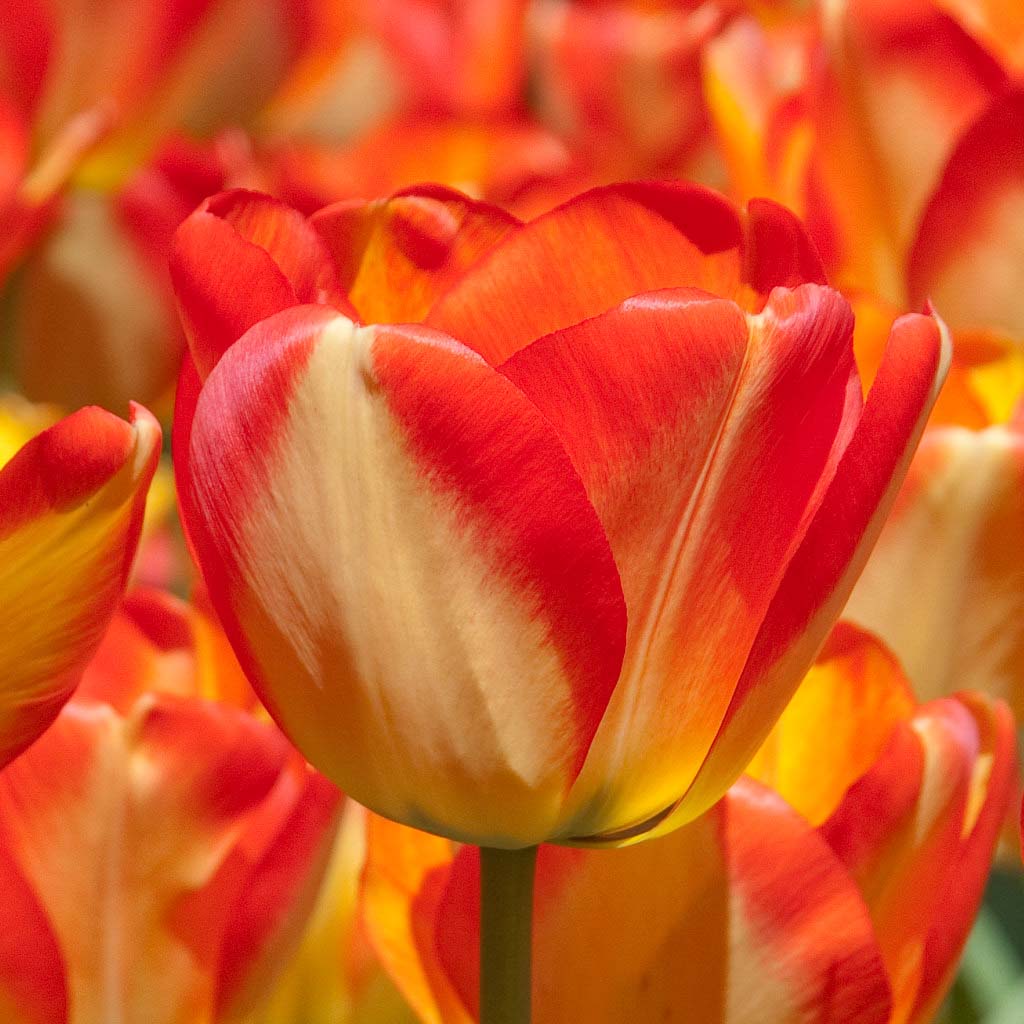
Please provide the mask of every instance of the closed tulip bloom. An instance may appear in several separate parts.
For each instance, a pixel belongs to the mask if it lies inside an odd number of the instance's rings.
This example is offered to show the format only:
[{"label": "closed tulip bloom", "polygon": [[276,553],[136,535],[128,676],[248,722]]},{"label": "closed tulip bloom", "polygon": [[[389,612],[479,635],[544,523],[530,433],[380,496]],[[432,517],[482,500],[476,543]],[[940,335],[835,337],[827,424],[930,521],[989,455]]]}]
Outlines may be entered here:
[{"label": "closed tulip bloom", "polygon": [[97,408],[86,408],[62,420],[25,443],[0,470],[0,602],[5,623],[0,636],[0,763],[6,764],[42,734],[71,695],[87,662],[92,657],[123,593],[136,552],[148,488],[159,460],[161,432],[156,420],[141,406],[133,406],[129,422]]},{"label": "closed tulip bloom", "polygon": [[[712,1024],[927,1024],[950,982],[983,891],[999,826],[1013,794],[1014,725],[1006,706],[974,694],[917,706],[895,660],[876,640],[844,625],[834,634],[755,761],[755,778],[743,777],[707,815],[665,837],[631,848],[607,851],[544,847],[540,850],[534,908],[534,1019],[539,1023],[692,1020]],[[376,818],[370,821],[362,898],[368,931],[382,961],[426,1024],[471,1024],[478,1019],[475,985],[479,867],[477,851]]]},{"label": "closed tulip bloom", "polygon": [[192,351],[179,389],[175,453],[183,518],[212,596],[247,672],[272,713],[311,762],[367,806],[392,818],[478,844],[513,848],[546,840],[622,842],[675,826],[705,810],[733,782],[786,703],[847,595],[902,474],[946,368],[945,334],[931,315],[901,317],[865,401],[852,350],[852,314],[828,286],[797,221],[775,204],[755,202],[744,212],[696,186],[631,183],[593,190],[528,223],[432,187],[366,207],[327,208],[310,223],[277,203],[242,193],[218,197],[183,225],[172,267]]}]

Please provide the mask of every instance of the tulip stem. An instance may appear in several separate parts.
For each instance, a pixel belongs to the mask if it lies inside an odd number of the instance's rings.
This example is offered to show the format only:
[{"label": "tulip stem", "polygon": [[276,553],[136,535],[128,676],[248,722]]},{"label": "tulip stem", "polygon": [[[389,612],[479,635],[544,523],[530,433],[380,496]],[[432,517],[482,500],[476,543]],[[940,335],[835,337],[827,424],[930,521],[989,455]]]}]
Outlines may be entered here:
[{"label": "tulip stem", "polygon": [[531,1024],[531,951],[533,904],[533,886],[537,847],[515,850],[481,848],[480,1024]]}]

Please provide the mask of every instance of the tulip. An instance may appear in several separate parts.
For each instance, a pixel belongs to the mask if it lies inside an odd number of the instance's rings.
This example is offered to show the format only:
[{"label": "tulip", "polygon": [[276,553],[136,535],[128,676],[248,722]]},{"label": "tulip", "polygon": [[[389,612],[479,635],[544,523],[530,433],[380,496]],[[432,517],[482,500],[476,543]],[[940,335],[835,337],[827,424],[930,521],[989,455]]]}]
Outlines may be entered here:
[{"label": "tulip", "polygon": [[276,983],[263,995],[258,1006],[238,1020],[240,1024],[411,1024],[416,1018],[381,965],[367,937],[359,902],[360,881],[366,861],[366,811],[350,800],[344,806],[331,857],[298,949],[282,970]]},{"label": "tulip", "polygon": [[971,5],[915,0],[892,4],[847,0],[799,17],[763,26],[750,17],[739,18],[706,49],[705,89],[734,195],[768,195],[804,215],[830,273],[854,304],[905,309],[933,301],[952,330],[954,348],[951,372],[931,422],[978,428],[1010,419],[1023,379],[1020,259],[1015,259],[1024,190],[1024,97],[1018,80],[1021,60],[1016,41],[1024,36],[1024,19],[1017,8],[989,4]]},{"label": "tulip", "polygon": [[[831,639],[755,761],[757,778],[745,777],[705,816],[665,837],[618,851],[542,847],[537,875],[534,998],[537,1022],[692,1020],[707,1024],[927,1024],[947,986],[982,892],[999,824],[1009,802],[1015,755],[1012,719],[1003,705],[971,694],[916,707],[896,662],[873,638],[843,625]],[[384,963],[424,1023],[470,1024],[478,1019],[474,993],[477,851],[376,818],[370,822],[363,900],[368,932]]]},{"label": "tulip", "polygon": [[212,199],[181,227],[172,266],[191,352],[179,392],[174,446],[183,518],[212,597],[244,667],[272,714],[308,758],[361,802],[386,816],[482,845],[519,849],[545,840],[623,842],[677,826],[711,805],[734,780],[786,703],[848,592],[902,473],[945,369],[943,331],[929,315],[900,319],[865,403],[851,351],[852,317],[838,294],[804,279],[821,273],[796,221],[772,203],[754,203],[742,215],[715,194],[689,185],[626,184],[592,191],[529,223],[433,187],[365,207],[328,208],[310,222],[267,198],[237,192]]},{"label": "tulip", "polygon": [[161,432],[154,418],[141,406],[133,406],[129,423],[97,408],[82,409],[27,441],[0,470],[0,597],[6,622],[0,640],[0,675],[3,681],[0,702],[0,767],[22,752],[47,728],[71,695],[87,662],[96,650],[126,586],[138,542],[147,491],[159,458]]},{"label": "tulip", "polygon": [[926,433],[876,549],[850,599],[845,615],[878,633],[899,656],[918,695],[925,699],[947,695],[966,685],[1007,700],[1018,714],[1024,712],[1024,512],[1024,435],[1018,423],[976,431],[958,427],[932,427]]},{"label": "tulip", "polygon": [[[190,1024],[240,1019],[259,1001],[290,952],[328,860],[339,803],[338,791],[308,768],[274,727],[238,706],[198,697],[205,674],[219,672],[218,660],[196,642],[196,616],[171,597],[150,592],[132,597],[116,619],[79,692],[40,740],[0,774],[0,1004],[16,1024],[98,1024],[111,1021]],[[230,676],[220,690],[231,693]]]}]

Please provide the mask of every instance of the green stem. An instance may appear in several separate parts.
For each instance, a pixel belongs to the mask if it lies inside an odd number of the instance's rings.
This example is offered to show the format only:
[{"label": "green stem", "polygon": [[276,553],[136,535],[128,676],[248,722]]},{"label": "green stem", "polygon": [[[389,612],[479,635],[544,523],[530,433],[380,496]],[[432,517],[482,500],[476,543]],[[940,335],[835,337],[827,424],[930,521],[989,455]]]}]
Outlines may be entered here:
[{"label": "green stem", "polygon": [[517,850],[481,848],[481,915],[480,1024],[531,1024],[531,952],[534,872],[537,853],[536,847]]}]

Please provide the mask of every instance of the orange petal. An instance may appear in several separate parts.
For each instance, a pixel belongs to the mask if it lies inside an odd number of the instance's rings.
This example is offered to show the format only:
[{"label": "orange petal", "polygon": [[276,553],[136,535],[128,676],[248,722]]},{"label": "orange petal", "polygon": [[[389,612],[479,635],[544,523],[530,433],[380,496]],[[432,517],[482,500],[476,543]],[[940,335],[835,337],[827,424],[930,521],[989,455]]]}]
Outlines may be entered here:
[{"label": "orange petal", "polygon": [[137,545],[146,493],[160,454],[160,428],[151,415],[139,406],[133,406],[130,424],[97,408],[85,409],[66,418],[25,445],[0,472],[0,595],[6,618],[0,649],[4,695],[0,705],[0,766],[29,745],[49,725],[78,682],[80,674],[94,652],[124,590]]},{"label": "orange petal", "polygon": [[929,0],[851,0],[829,11],[824,34],[826,70],[822,87],[812,99],[811,112],[815,127],[815,157],[825,194],[824,202],[837,227],[840,264],[839,285],[864,287],[905,308],[905,261],[920,217],[959,136],[1004,86],[1004,74],[976,48],[978,44]]},{"label": "orange petal", "polygon": [[679,182],[627,182],[592,189],[508,233],[436,302],[424,322],[454,336],[497,366],[533,340],[602,313],[636,294],[673,287],[697,288],[760,308],[771,288],[825,280],[819,259],[797,218],[783,208],[767,200],[757,200],[743,216],[723,196],[701,186]]},{"label": "orange petal", "polygon": [[619,579],[603,529],[552,427],[520,391],[468,349],[434,331],[413,327],[358,327],[324,307],[306,305],[264,320],[226,353],[200,392],[193,422],[179,424],[179,443],[188,447],[181,506],[212,596],[243,664],[273,714],[308,758],[357,800],[391,817],[496,844],[529,844],[546,836],[589,746],[618,676],[626,628]]},{"label": "orange petal", "polygon": [[[597,1024],[691,1018],[705,1024],[880,1024],[889,1020],[888,983],[863,899],[838,859],[816,833],[776,795],[745,779],[709,815],[663,838],[621,850],[577,850],[544,846],[539,854],[535,898],[533,1004],[537,1024],[584,1020]],[[465,1024],[476,1019],[478,958],[479,866],[477,850],[463,847],[449,868],[450,852],[429,850],[426,839],[393,824],[371,829],[369,849],[382,863],[397,850],[405,857],[401,874],[377,873],[367,891],[367,911],[380,954],[425,1021],[441,1024]]]},{"label": "orange petal", "polygon": [[371,203],[346,202],[327,207],[310,219],[332,255],[342,288],[365,323],[415,322],[422,319],[436,300],[476,260],[520,222],[495,206],[473,200],[440,186],[420,186]]},{"label": "orange petal", "polygon": [[530,50],[535,53],[532,86],[533,99],[543,117],[580,150],[592,150],[614,178],[676,167],[700,139],[706,123],[700,76],[702,49],[726,21],[725,3],[683,5],[621,2],[582,4],[556,0],[537,0],[529,6]]},{"label": "orange petal", "polygon": [[896,724],[909,720],[915,706],[912,693],[895,657],[873,637],[847,623],[839,623],[760,750],[744,771],[773,789],[814,826],[829,818],[851,785],[866,773],[879,758]]},{"label": "orange petal", "polygon": [[894,992],[895,1021],[908,1021],[912,1008],[921,1001],[934,1006],[942,996],[982,895],[1000,825],[1008,808],[1015,755],[1008,714],[975,697],[960,701],[947,699],[922,706],[908,727],[899,727],[878,763],[852,789],[820,831],[851,870],[868,902]]},{"label": "orange petal", "polygon": [[471,1018],[447,975],[439,957],[438,945],[434,940],[434,919],[456,848],[447,840],[371,815],[367,821],[366,861],[360,897],[370,939],[379,958],[419,1017],[427,1024],[469,1024]]},{"label": "orange petal", "polygon": [[0,843],[0,904],[3,908],[3,926],[0,930],[0,1012],[5,1020],[25,1024],[68,1024],[68,999],[64,962],[53,931],[36,895],[10,853]]},{"label": "orange petal", "polygon": [[722,196],[694,184],[628,183],[590,190],[511,233],[478,263],[434,306],[425,321],[466,343],[496,365],[533,340],[602,312],[638,293],[676,286],[695,287],[731,297],[740,287],[738,248],[743,237],[739,215]]},{"label": "orange petal", "polygon": [[[561,199],[581,190],[571,185],[581,170],[582,156],[572,152],[558,136],[522,116],[491,119],[440,118],[434,113],[403,112],[377,123],[351,143],[344,146],[289,142],[271,152],[269,163],[275,184],[273,191],[309,213],[334,202],[349,198],[387,195],[424,181],[444,185],[515,212],[541,204],[552,191],[562,189]],[[557,204],[556,198],[537,211]]]},{"label": "orange petal", "polygon": [[936,1010],[951,983],[962,951],[978,910],[990,872],[994,851],[1001,827],[1017,795],[1017,758],[1015,725],[1013,717],[1005,705],[978,694],[959,694],[958,698],[975,718],[980,742],[979,753],[972,767],[967,807],[962,826],[960,851],[945,880],[928,933],[923,956],[924,964],[911,1020],[918,1024],[933,1020]]},{"label": "orange petal", "polygon": [[370,23],[395,56],[396,71],[407,78],[412,101],[430,110],[457,110],[478,116],[517,105],[524,72],[523,27],[526,0],[463,0],[443,7],[420,0],[379,0],[365,10]]},{"label": "orange petal", "polygon": [[216,996],[217,1018],[235,1019],[261,1005],[269,983],[299,941],[306,916],[323,878],[331,852],[342,796],[338,790],[296,756],[266,801],[246,827],[238,846],[245,860],[242,882],[223,935]]},{"label": "orange petal", "polygon": [[75,699],[107,702],[125,714],[143,694],[156,693],[203,697],[251,710],[257,700],[213,615],[160,590],[137,587],[126,597],[105,634],[97,652],[85,670]]}]

